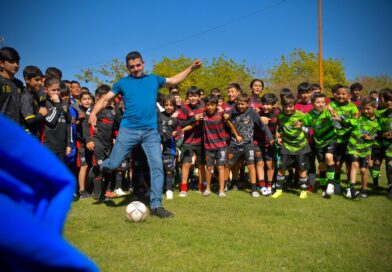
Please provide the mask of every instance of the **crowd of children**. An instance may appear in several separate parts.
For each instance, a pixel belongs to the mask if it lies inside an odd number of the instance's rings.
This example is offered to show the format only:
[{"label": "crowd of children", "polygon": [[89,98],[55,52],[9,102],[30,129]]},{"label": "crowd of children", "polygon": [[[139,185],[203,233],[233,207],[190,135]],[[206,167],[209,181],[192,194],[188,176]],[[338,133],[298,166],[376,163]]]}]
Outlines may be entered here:
[{"label": "crowd of children", "polygon": [[[379,179],[381,166],[384,159],[388,184],[387,197],[392,200],[392,90],[371,91],[368,96],[362,96],[363,90],[361,83],[354,83],[349,87],[339,84],[332,88],[332,97],[327,97],[318,84],[301,83],[295,93],[288,89],[282,89],[278,96],[272,93],[263,94],[264,82],[260,79],[254,79],[250,84],[250,92],[243,91],[238,83],[230,83],[227,88],[228,101],[224,102],[220,89],[212,89],[208,95],[200,88],[193,86],[186,90],[186,100],[182,102],[179,87],[171,87],[168,95],[160,95],[157,104],[158,126],[162,141],[162,154],[165,177],[164,193],[167,199],[173,199],[175,189],[179,190],[179,197],[187,197],[189,189],[195,189],[207,197],[215,191],[219,197],[225,197],[228,190],[245,189],[252,197],[269,196],[276,198],[283,196],[284,188],[294,182],[300,190],[299,198],[306,199],[309,191],[316,192],[319,187],[323,197],[329,198],[334,194],[342,194],[348,198],[366,198],[368,194],[367,184],[369,173],[372,178],[374,191],[379,189]],[[148,193],[149,178],[146,159],[141,148],[136,148],[114,173],[88,177],[89,169],[109,156],[118,131],[123,112],[123,105],[120,95],[97,114],[97,125],[93,130],[87,122],[95,102],[112,89],[107,85],[100,85],[93,95],[76,81],[61,80],[61,71],[54,67],[48,68],[44,75],[37,66],[26,66],[23,71],[25,85],[14,77],[19,67],[19,56],[16,50],[6,47],[0,50],[0,111],[22,125],[28,133],[37,138],[68,166],[78,179],[77,197],[84,198],[93,197],[99,201],[124,196],[129,189],[139,196]],[[341,169],[344,163],[348,181],[346,191],[340,192]],[[356,187],[358,171],[361,178],[361,186]]]}]

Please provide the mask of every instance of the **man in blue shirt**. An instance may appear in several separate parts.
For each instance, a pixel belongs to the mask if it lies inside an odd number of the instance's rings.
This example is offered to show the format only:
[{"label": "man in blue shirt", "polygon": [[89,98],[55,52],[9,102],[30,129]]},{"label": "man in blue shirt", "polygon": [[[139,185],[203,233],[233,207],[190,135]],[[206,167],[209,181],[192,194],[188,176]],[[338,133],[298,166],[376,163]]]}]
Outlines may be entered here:
[{"label": "man in blue shirt", "polygon": [[153,74],[148,75],[144,74],[144,62],[140,53],[135,51],[129,53],[126,57],[126,64],[129,71],[130,75],[121,79],[113,85],[112,90],[99,100],[92,111],[89,118],[89,124],[95,128],[97,119],[96,114],[106,106],[110,100],[118,94],[121,94],[124,102],[124,114],[121,122],[119,134],[116,141],[109,158],[102,162],[102,164],[93,168],[90,177],[98,176],[102,171],[109,171],[117,169],[126,156],[136,145],[140,144],[146,154],[150,169],[151,183],[150,202],[151,214],[162,218],[174,216],[173,214],[162,207],[162,201],[163,179],[164,181],[160,136],[157,130],[157,118],[156,101],[158,89],[164,85],[172,86],[180,83],[194,70],[200,68],[202,64],[200,60],[196,60],[186,69],[172,77],[168,78],[161,77]]}]

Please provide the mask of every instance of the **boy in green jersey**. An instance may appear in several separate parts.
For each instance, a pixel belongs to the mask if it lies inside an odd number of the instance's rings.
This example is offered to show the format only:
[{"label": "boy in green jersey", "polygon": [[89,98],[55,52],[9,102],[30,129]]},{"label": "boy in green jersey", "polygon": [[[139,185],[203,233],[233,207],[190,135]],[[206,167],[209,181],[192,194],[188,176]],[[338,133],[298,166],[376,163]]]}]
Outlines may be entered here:
[{"label": "boy in green jersey", "polygon": [[307,190],[306,155],[310,152],[310,148],[304,132],[302,129],[302,121],[305,115],[305,114],[299,111],[295,110],[295,103],[296,101],[294,95],[290,94],[282,97],[281,101],[282,105],[282,110],[278,117],[278,130],[277,135],[278,143],[281,144],[281,151],[282,161],[281,166],[278,170],[276,184],[276,191],[272,196],[272,198],[279,198],[283,193],[283,185],[285,178],[285,171],[293,167],[296,167],[299,173],[299,180],[301,192],[299,197],[302,199],[307,198]]},{"label": "boy in green jersey", "polygon": [[320,184],[323,192],[322,193],[323,197],[329,198],[334,192],[334,185],[335,165],[333,157],[337,145],[335,128],[333,126],[333,120],[337,120],[337,117],[331,114],[326,107],[326,97],[324,93],[314,93],[311,99],[314,108],[306,114],[303,120],[303,125],[306,127],[311,127],[314,132],[313,136],[315,142],[316,156],[319,163],[318,167],[319,171]]},{"label": "boy in green jersey", "polygon": [[[329,104],[328,108],[334,116],[338,117],[339,121],[335,121],[334,125],[336,129],[337,137],[337,144],[336,151],[334,155],[335,167],[335,193],[340,193],[340,175],[343,162],[346,162],[347,166],[347,146],[348,140],[351,134],[352,128],[351,124],[352,120],[359,118],[359,114],[358,109],[350,100],[350,90],[347,86],[339,85],[336,90],[336,94],[334,96],[334,100]],[[347,173],[349,173],[349,167],[347,167]]]},{"label": "boy in green jersey", "polygon": [[[362,113],[360,119],[353,119],[352,123],[354,127],[353,131],[352,131],[348,142],[347,151],[351,163],[350,180],[350,187],[346,189],[346,198],[354,198],[360,196],[366,198],[367,196],[366,189],[367,185],[368,173],[367,174],[368,162],[372,150],[372,146],[380,127],[375,116],[375,111],[377,107],[376,99],[366,99],[361,103]],[[356,191],[354,187],[356,182],[357,173],[360,169],[362,184],[361,192]]]},{"label": "boy in green jersey", "polygon": [[385,89],[380,92],[380,97],[383,102],[383,106],[385,106],[385,108],[377,112],[377,117],[380,127],[379,140],[378,144],[379,144],[378,148],[374,148],[372,152],[373,165],[372,170],[372,175],[374,182],[379,180],[378,178],[382,161],[385,157],[385,163],[387,179],[389,187],[387,197],[392,201],[392,89]]}]

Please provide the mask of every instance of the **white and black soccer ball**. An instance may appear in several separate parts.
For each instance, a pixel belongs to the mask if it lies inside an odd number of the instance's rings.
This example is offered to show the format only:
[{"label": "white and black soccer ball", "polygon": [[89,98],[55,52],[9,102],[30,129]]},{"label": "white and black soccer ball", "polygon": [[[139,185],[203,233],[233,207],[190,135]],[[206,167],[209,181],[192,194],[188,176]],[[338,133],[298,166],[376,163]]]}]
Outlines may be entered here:
[{"label": "white and black soccer ball", "polygon": [[134,201],[127,205],[126,210],[126,215],[127,219],[133,222],[140,222],[144,220],[147,216],[148,214],[148,209],[145,204],[139,201]]}]

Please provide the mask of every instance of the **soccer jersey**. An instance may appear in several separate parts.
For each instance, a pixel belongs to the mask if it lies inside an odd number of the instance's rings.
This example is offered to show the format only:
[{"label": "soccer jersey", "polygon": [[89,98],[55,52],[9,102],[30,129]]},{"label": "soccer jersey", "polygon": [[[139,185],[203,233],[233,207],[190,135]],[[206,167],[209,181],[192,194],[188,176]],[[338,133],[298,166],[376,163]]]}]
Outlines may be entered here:
[{"label": "soccer jersey", "polygon": [[176,151],[176,144],[172,134],[177,128],[178,124],[178,120],[179,119],[168,116],[165,112],[159,112],[158,121],[158,131],[161,137],[161,142],[163,147],[163,151],[162,153],[166,155],[175,155]]},{"label": "soccer jersey", "polygon": [[223,116],[223,113],[216,111],[212,116],[206,115],[204,116],[203,125],[204,148],[207,150],[215,150],[226,146],[226,135]]},{"label": "soccer jersey", "polygon": [[[380,132],[381,134],[392,131],[392,111],[387,109],[385,109],[378,112],[378,120],[380,127]],[[392,139],[387,139],[383,137],[382,137],[380,141],[381,145],[386,148],[386,156],[390,158],[392,158]]]},{"label": "soccer jersey", "polygon": [[296,129],[294,126],[295,122],[299,121],[302,122],[304,118],[305,114],[295,109],[295,112],[291,115],[286,115],[282,110],[278,117],[278,129],[282,136],[282,154],[304,154],[309,152],[310,150],[305,134],[301,127]]},{"label": "soccer jersey", "polygon": [[339,121],[340,126],[336,129],[337,137],[337,142],[340,143],[347,143],[351,133],[352,129],[352,125],[353,119],[357,117],[359,113],[358,109],[353,103],[349,102],[348,103],[342,105],[334,101],[329,104],[332,108],[341,119],[341,121]]},{"label": "soccer jersey", "polygon": [[16,121],[19,125],[20,121],[20,99],[23,88],[23,83],[19,80],[15,78],[11,80],[0,76],[0,113],[1,113]]},{"label": "soccer jersey", "polygon": [[20,110],[22,119],[21,122],[27,132],[28,133],[37,137],[40,138],[40,130],[44,117],[39,112],[39,108],[41,103],[37,94],[29,89],[27,87],[21,95],[20,106]]},{"label": "soccer jersey", "polygon": [[302,111],[300,112],[307,113],[314,108],[312,104],[310,102],[308,103],[298,102],[295,106],[295,110]]},{"label": "soccer jersey", "polygon": [[253,139],[255,128],[260,129],[266,134],[268,138],[268,142],[271,142],[273,139],[272,135],[269,129],[266,125],[262,123],[259,116],[253,108],[249,108],[243,113],[238,112],[236,108],[229,112],[230,119],[238,133],[242,138],[242,142],[237,142],[237,141],[234,135],[231,135],[230,142],[230,146],[237,149],[241,149],[245,146],[253,144]]},{"label": "soccer jersey", "polygon": [[261,98],[258,96],[252,95],[251,94],[250,99],[249,107],[253,108],[257,111],[260,110],[262,104],[261,102]]},{"label": "soccer jersey", "polygon": [[195,118],[196,115],[204,112],[204,108],[202,107],[201,103],[199,103],[194,106],[190,105],[185,105],[182,111],[179,112],[178,117],[180,124],[181,127],[185,127],[189,125],[193,125],[194,123],[194,126],[191,130],[185,131],[184,136],[184,143],[187,144],[196,145],[200,145],[202,142],[203,134],[203,130],[200,121],[196,121]]},{"label": "soccer jersey", "polygon": [[[260,116],[269,118],[268,126],[272,135],[275,136],[276,132],[278,118],[279,112],[280,114],[280,109],[276,108],[272,108],[274,109],[269,113],[264,113],[262,110],[258,112]],[[263,134],[261,130],[255,130],[254,137],[254,143],[259,145],[263,145],[265,147],[269,146],[267,135]]]},{"label": "soccer jersey", "polygon": [[357,99],[353,97],[352,96],[351,101],[358,109],[360,113],[362,109],[362,102],[366,100],[366,97],[360,97]]},{"label": "soccer jersey", "polygon": [[305,116],[303,120],[303,125],[309,127],[313,128],[313,135],[316,146],[319,149],[324,147],[331,143],[332,141],[336,141],[336,133],[332,123],[332,117],[329,111],[325,109],[319,113],[315,109],[311,109]]},{"label": "soccer jersey", "polygon": [[[350,154],[360,158],[366,158],[370,157],[373,143],[378,131],[381,129],[376,118],[372,119],[362,116],[354,122],[355,127],[352,132],[348,142],[347,150],[348,154]],[[373,138],[370,140],[364,140],[364,134]]]}]

